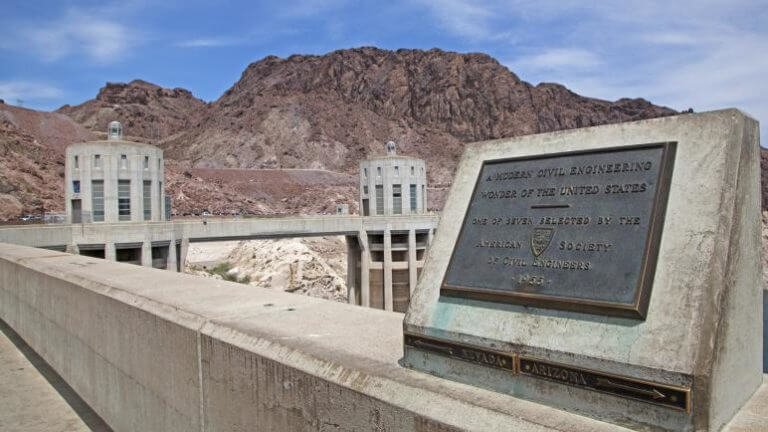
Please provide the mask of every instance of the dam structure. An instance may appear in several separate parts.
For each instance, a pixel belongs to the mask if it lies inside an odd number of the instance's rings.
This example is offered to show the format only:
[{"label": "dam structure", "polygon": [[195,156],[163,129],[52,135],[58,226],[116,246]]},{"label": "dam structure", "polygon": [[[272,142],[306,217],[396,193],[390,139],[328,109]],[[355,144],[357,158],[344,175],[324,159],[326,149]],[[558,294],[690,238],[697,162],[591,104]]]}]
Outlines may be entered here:
[{"label": "dam structure", "polygon": [[[65,173],[65,201],[67,224],[0,227],[0,242],[47,249],[179,272],[183,271],[189,244],[198,242],[328,236],[345,236],[348,250],[348,303],[392,311],[405,312],[438,222],[438,215],[426,213],[426,176],[424,160],[395,155],[395,142],[387,143],[385,156],[362,161],[359,190],[363,208],[373,208],[374,212],[362,211],[363,215],[350,215],[342,208],[334,215],[263,218],[216,218],[170,221],[170,197],[165,196],[163,151],[155,146],[124,140],[122,124],[114,121],[109,124],[106,140],[72,144],[66,150]],[[369,188],[378,194],[369,198]]]},{"label": "dam structure", "polygon": [[[0,363],[0,430],[47,431],[360,431],[453,432],[465,431],[578,432],[629,432],[650,429],[626,423],[624,413],[660,412],[659,417],[696,415],[706,400],[694,397],[690,413],[659,405],[655,399],[668,395],[647,391],[650,382],[622,379],[615,362],[599,358],[599,370],[541,359],[536,348],[522,352],[517,342],[485,346],[459,340],[447,345],[438,338],[457,337],[458,333],[433,328],[456,321],[466,329],[520,334],[519,321],[536,321],[526,337],[540,337],[544,330],[556,335],[545,340],[560,357],[577,358],[564,348],[632,349],[632,345],[616,344],[614,333],[632,334],[641,325],[623,318],[587,315],[553,326],[560,311],[506,304],[485,307],[472,299],[458,300],[432,294],[443,279],[435,277],[437,266],[448,261],[452,218],[438,228],[439,216],[426,212],[417,192],[427,177],[403,179],[403,166],[413,166],[418,177],[417,161],[392,156],[369,160],[368,168],[382,164],[382,180],[360,177],[360,187],[368,186],[369,211],[377,208],[375,185],[381,184],[384,206],[393,205],[390,212],[328,215],[237,219],[173,220],[155,211],[160,175],[149,206],[143,206],[144,195],[129,195],[130,220],[120,220],[120,197],[103,199],[118,220],[92,220],[83,201],[79,223],[0,227]],[[182,273],[190,242],[322,236],[345,236],[348,246],[349,304]],[[697,149],[702,137],[746,130],[742,128],[700,127],[714,115],[704,113],[584,129],[576,134],[622,136],[639,128],[662,127],[691,149]],[[768,430],[768,374],[764,373],[755,391],[724,426],[651,430],[746,432]],[[576,405],[558,408],[520,395],[517,387],[495,391],[482,385],[502,383],[506,375],[540,386],[542,396],[563,397],[600,408],[615,406],[593,401],[613,397],[621,417],[588,416]],[[467,373],[464,382],[414,370],[404,363],[405,353],[417,346],[440,373]],[[580,371],[582,377],[603,379],[601,390],[549,379],[564,371]],[[68,199],[92,200],[82,182],[92,181],[81,172],[79,199],[71,182],[78,180],[73,172],[67,174]],[[110,182],[155,180],[144,172],[102,177]],[[412,323],[427,302],[437,311],[423,329]],[[690,328],[686,324],[654,328],[660,341],[670,329],[684,335]],[[651,379],[663,378],[676,371],[643,367]],[[677,345],[670,350],[634,351],[642,359],[677,351]],[[125,151],[128,164],[149,155]],[[765,337],[753,331],[739,333],[753,342]],[[546,375],[525,372],[525,364],[547,370]],[[411,180],[416,187],[416,210],[411,212]],[[410,305],[406,316],[396,311],[407,296]],[[405,332],[405,325],[424,333],[418,340]],[[401,214],[396,214],[396,185],[400,185]],[[732,122],[740,116],[729,112],[715,116]],[[533,139],[563,139],[561,131]],[[510,313],[509,326],[495,317]],[[703,232],[714,245],[715,230]],[[581,326],[602,332],[573,332]],[[478,312],[474,318],[462,312],[461,308]],[[703,358],[711,351],[703,338]],[[423,267],[414,296],[410,292]],[[144,208],[151,209],[150,218],[144,221]],[[727,277],[716,268],[719,282]],[[402,176],[396,182],[395,166]],[[690,182],[676,183],[691,188]]]}]

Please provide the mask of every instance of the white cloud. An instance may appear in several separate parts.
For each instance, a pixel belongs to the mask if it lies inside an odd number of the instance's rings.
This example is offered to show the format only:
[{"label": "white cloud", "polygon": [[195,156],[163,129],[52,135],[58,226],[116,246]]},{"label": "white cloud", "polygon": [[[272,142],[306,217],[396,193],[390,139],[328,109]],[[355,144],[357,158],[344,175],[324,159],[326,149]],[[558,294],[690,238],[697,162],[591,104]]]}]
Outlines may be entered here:
[{"label": "white cloud", "polygon": [[[709,0],[670,2],[666,0],[627,0],[623,2],[586,3],[569,0],[492,0],[474,3],[460,0],[431,0],[428,9],[436,22],[447,30],[471,44],[481,42],[523,80],[531,82],[560,82],[582,95],[612,100],[624,97],[640,97],[680,110],[690,107],[700,111],[731,107],[741,108],[768,125],[768,83],[764,73],[768,68],[768,29],[762,25],[768,16],[764,0],[735,0],[728,2]],[[520,37],[501,39],[497,36],[512,33]],[[465,7],[471,13],[461,13]]]},{"label": "white cloud", "polygon": [[663,45],[697,45],[700,41],[695,37],[693,35],[680,32],[655,32],[643,35],[642,39],[649,43]]},{"label": "white cloud", "polygon": [[589,69],[600,65],[602,62],[596,54],[587,50],[575,48],[552,48],[539,53],[519,58],[509,65],[510,69],[515,70],[537,71],[542,70],[558,70]]},{"label": "white cloud", "polygon": [[468,38],[472,40],[480,40],[492,38],[494,30],[490,24],[490,22],[494,15],[492,8],[486,2],[476,2],[469,0],[419,0],[419,3],[428,8],[445,29],[458,36]]},{"label": "white cloud", "polygon": [[48,22],[32,22],[19,24],[17,35],[21,37],[21,43],[14,48],[21,49],[30,49],[38,55],[43,61],[52,62],[71,56],[84,56],[97,63],[114,63],[123,59],[140,39],[139,32],[135,30],[129,30],[128,27],[107,15],[70,9],[58,19]]},{"label": "white cloud", "polygon": [[63,91],[56,87],[41,83],[20,80],[18,81],[0,81],[0,98],[11,104],[16,104],[22,101],[26,104],[28,102],[34,102],[49,101],[61,99],[64,95]]}]

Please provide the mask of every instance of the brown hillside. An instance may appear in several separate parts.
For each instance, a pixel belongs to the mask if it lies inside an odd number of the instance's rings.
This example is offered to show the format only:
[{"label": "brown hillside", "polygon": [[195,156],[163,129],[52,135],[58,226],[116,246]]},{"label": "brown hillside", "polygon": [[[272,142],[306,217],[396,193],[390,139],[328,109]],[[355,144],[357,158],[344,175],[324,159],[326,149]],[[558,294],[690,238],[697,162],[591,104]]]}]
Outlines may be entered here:
[{"label": "brown hillside", "polygon": [[0,104],[0,221],[4,220],[15,219],[24,214],[39,214],[49,212],[59,212],[63,210],[64,165],[63,150],[67,144],[87,140],[90,135],[84,128],[62,114],[46,113]]},{"label": "brown hillside", "polygon": [[449,184],[458,158],[467,142],[669,115],[675,112],[640,99],[627,99],[611,102],[582,97],[557,84],[530,85],[485,54],[461,54],[436,50],[406,50],[390,51],[373,48],[358,48],[317,56],[268,57],[249,66],[238,82],[208,108],[200,123],[162,143],[170,157],[195,167],[222,168],[313,168],[352,173],[356,172],[359,160],[382,151],[384,142],[393,139],[398,142],[401,152],[427,159],[432,184]]},{"label": "brown hillside", "polygon": [[194,124],[205,104],[202,100],[196,98],[187,90],[180,88],[168,89],[140,80],[135,80],[127,84],[121,83],[108,83],[100,90],[95,99],[87,101],[77,106],[65,105],[56,111],[65,114],[95,133],[102,134],[110,121],[119,120],[131,135],[151,143],[168,137]]},{"label": "brown hillside", "polygon": [[[108,83],[94,99],[77,106],[64,106],[57,111],[67,115],[96,134],[101,134],[110,120],[122,121],[128,136],[162,146],[166,152],[168,191],[179,214],[202,210],[227,212],[232,210],[259,213],[323,212],[331,210],[335,202],[347,202],[354,211],[356,199],[353,183],[322,183],[312,176],[287,175],[274,170],[254,173],[229,169],[301,168],[355,175],[360,159],[383,152],[383,143],[391,139],[398,142],[399,152],[427,159],[431,186],[430,207],[439,210],[459,157],[467,143],[481,140],[669,115],[675,112],[640,99],[623,99],[613,102],[582,97],[557,84],[529,85],[492,58],[482,54],[461,54],[436,50],[381,50],[372,47],[338,51],[320,56],[267,57],[248,66],[239,81],[215,102],[207,105],[185,89],[167,89],[139,80],[124,84]],[[21,133],[40,144],[60,149],[69,142],[82,139],[67,136],[56,145],[41,137],[51,128],[16,122],[1,131],[6,138]],[[47,165],[42,169],[54,184],[47,193],[54,208],[62,207],[61,159],[56,159],[57,168]],[[38,125],[43,124],[51,113],[39,113]],[[28,181],[20,177],[18,185]]]}]

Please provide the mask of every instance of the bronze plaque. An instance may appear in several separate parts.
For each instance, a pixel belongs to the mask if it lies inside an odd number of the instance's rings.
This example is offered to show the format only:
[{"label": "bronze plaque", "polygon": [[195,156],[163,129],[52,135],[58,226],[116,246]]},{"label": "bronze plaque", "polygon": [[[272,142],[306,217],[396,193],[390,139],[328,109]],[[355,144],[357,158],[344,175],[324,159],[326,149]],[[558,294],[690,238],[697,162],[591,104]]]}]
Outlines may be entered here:
[{"label": "bronze plaque", "polygon": [[648,307],[675,153],[675,143],[657,143],[636,146],[488,161],[483,163],[441,289],[441,295],[468,297],[482,300],[507,302],[532,306],[644,319]]}]

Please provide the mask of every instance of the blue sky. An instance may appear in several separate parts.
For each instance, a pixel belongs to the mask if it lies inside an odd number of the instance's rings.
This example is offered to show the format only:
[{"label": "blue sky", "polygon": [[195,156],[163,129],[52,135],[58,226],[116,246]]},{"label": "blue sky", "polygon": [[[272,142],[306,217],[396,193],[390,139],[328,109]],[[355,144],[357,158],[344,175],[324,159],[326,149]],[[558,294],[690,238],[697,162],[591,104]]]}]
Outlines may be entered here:
[{"label": "blue sky", "polygon": [[168,87],[185,87],[204,100],[214,100],[235,82],[248,64],[267,55],[320,54],[338,49],[370,45],[382,48],[439,48],[452,51],[489,53],[527,82],[558,82],[583,95],[613,100],[623,97],[640,97],[680,110],[692,107],[697,111],[729,107],[740,108],[768,124],[768,0],[675,1],[635,0],[592,2],[565,0],[417,0],[413,1],[289,0],[274,2],[219,0],[193,0],[51,1],[9,0],[0,17],[0,97],[11,103],[46,110],[91,99],[106,81],[119,82],[139,78]]}]

